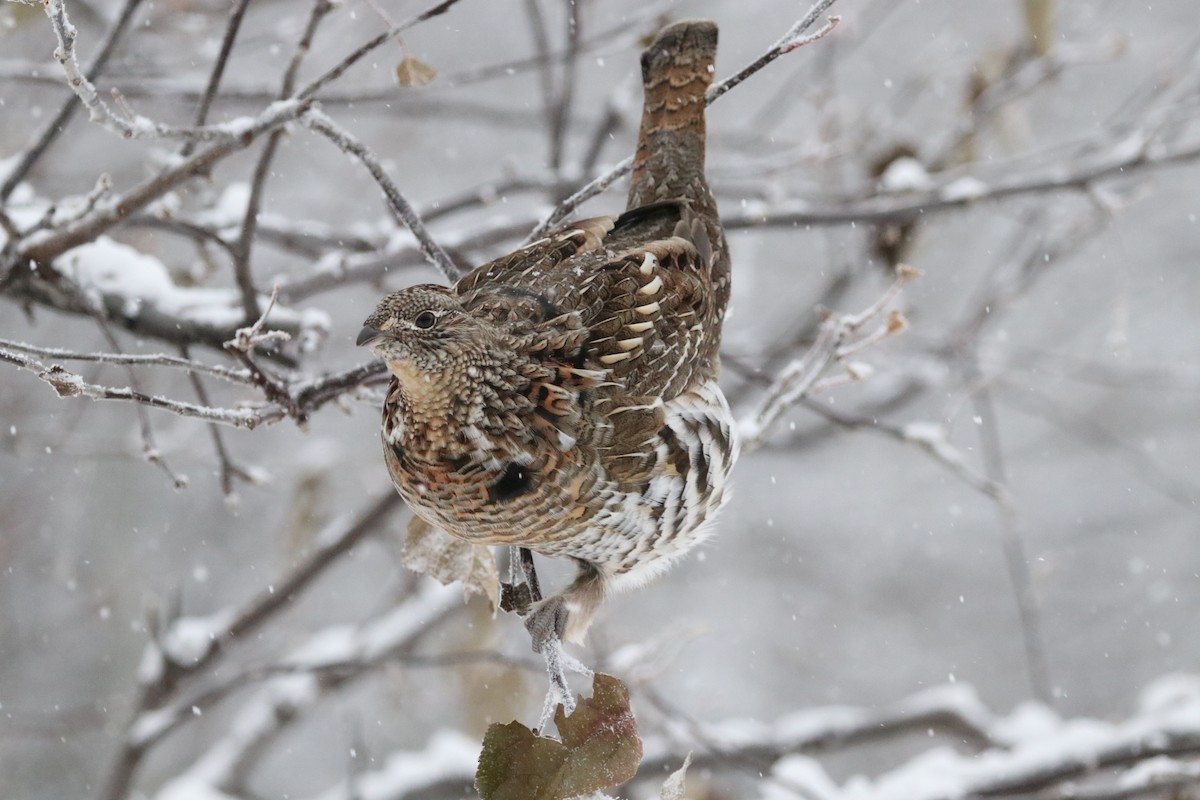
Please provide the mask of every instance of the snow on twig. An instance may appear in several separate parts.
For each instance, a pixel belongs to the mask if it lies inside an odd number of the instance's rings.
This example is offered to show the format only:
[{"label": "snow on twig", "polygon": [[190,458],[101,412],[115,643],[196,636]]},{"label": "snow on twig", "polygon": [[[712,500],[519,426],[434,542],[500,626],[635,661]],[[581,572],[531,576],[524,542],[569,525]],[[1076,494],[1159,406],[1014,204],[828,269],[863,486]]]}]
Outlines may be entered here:
[{"label": "snow on twig", "polygon": [[257,413],[248,409],[232,409],[207,407],[140,392],[127,387],[109,387],[86,382],[80,375],[71,372],[56,364],[47,364],[22,354],[0,349],[0,360],[28,370],[50,385],[60,397],[85,397],[96,400],[117,400],[134,402],[168,411],[175,414],[237,427],[252,428],[261,421]]},{"label": "snow on twig", "polygon": [[40,347],[27,343],[4,339],[0,339],[0,348],[17,351],[41,358],[123,365],[174,367],[219,378],[235,384],[249,385],[251,381],[247,372],[218,365],[209,364],[192,359],[172,356],[164,354],[137,354],[109,352],[95,352],[85,353],[59,348]]},{"label": "snow on twig", "polygon": [[[227,141],[241,137],[250,123],[247,118],[212,126],[182,127],[169,126],[138,114],[129,114],[126,119],[118,115],[101,99],[95,86],[81,70],[74,48],[77,30],[68,17],[64,0],[44,0],[45,13],[50,20],[58,42],[54,57],[62,67],[68,84],[89,112],[91,120],[129,139],[143,138],[174,139],[189,141]],[[124,105],[116,94],[119,104]]]},{"label": "snow on twig", "polygon": [[[906,285],[920,275],[918,270],[901,264],[896,271],[896,279],[886,292],[867,308],[856,314],[831,313],[820,323],[815,341],[802,356],[788,364],[781,370],[765,393],[756,410],[742,420],[739,427],[743,448],[754,449],[764,442],[774,424],[785,411],[822,387],[820,380],[830,365],[858,352],[904,330],[907,324],[897,310],[889,313],[877,328],[857,338],[853,338],[866,324],[882,314],[889,304],[893,302]],[[848,363],[850,377],[863,376],[869,372],[854,362]]]},{"label": "snow on twig", "polygon": [[[746,763],[769,764],[769,774],[779,788],[768,787],[761,797],[771,800],[801,796],[826,800],[960,800],[983,796],[1021,796],[1054,786],[1062,797],[1095,800],[1131,796],[1117,793],[1121,788],[1192,785],[1200,781],[1196,763],[1180,760],[1200,753],[1200,676],[1163,677],[1148,687],[1138,710],[1126,721],[1114,723],[1085,718],[1063,720],[1040,703],[1023,703],[1005,717],[989,712],[970,687],[960,683],[930,689],[880,709],[839,706],[794,712],[773,722],[734,720],[703,724],[695,734],[675,731],[670,739],[647,737],[638,780],[654,780],[678,766],[685,752],[694,751],[692,768],[716,771],[744,769]],[[386,760],[386,767],[358,776],[352,787],[342,784],[312,796],[312,800],[337,800],[357,796],[377,800],[435,800],[460,797],[474,776],[475,758],[453,749],[439,733],[424,751],[399,751]],[[839,786],[811,754],[835,750],[869,741],[892,742],[907,736],[926,738],[936,732],[966,748],[967,753],[939,745],[878,776],[857,775]],[[1093,794],[1066,782],[1096,775],[1103,768],[1130,768]],[[422,764],[437,764],[437,769],[421,769]]]},{"label": "snow on twig", "polygon": [[479,743],[465,735],[450,729],[434,732],[426,748],[418,751],[399,751],[391,754],[380,768],[342,783],[316,796],[311,800],[386,800],[390,798],[419,797],[427,788],[451,781],[471,781],[479,754]]}]

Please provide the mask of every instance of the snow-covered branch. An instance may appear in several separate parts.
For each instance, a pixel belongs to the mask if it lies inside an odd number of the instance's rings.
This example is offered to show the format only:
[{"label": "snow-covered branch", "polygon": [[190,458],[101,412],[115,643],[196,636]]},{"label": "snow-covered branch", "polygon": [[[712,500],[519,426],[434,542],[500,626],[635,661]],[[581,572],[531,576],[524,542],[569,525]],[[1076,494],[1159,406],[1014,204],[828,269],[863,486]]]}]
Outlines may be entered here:
[{"label": "snow-covered branch", "polygon": [[[192,797],[199,791],[236,792],[247,770],[281,732],[320,699],[362,673],[349,671],[322,678],[318,673],[325,664],[379,663],[384,656],[407,649],[437,620],[463,604],[460,591],[425,580],[417,593],[376,619],[357,625],[336,625],[316,632],[283,659],[295,671],[270,678],[241,706],[226,735],[211,744],[193,763],[162,787],[155,796],[161,800]],[[132,723],[129,735],[139,749],[195,714],[196,705],[184,703],[146,712]]]},{"label": "snow-covered branch", "polygon": [[[705,724],[693,731],[681,726],[667,738],[649,737],[637,780],[659,780],[692,750],[693,767],[714,772],[738,771],[748,763],[764,765],[771,779],[759,796],[771,800],[800,797],[828,800],[964,800],[968,798],[1019,796],[1056,786],[1060,797],[1078,798],[1139,796],[1130,791],[1200,784],[1195,758],[1200,755],[1200,677],[1168,675],[1147,687],[1138,710],[1125,721],[1109,722],[1087,718],[1063,719],[1042,705],[1027,702],[1003,717],[990,712],[969,686],[954,684],[921,692],[884,708],[826,707],[795,712],[772,722],[737,720]],[[457,798],[472,784],[477,753],[451,732],[440,732],[424,750],[393,752],[382,768],[313,796],[313,800],[395,800]],[[816,758],[821,754],[867,744],[894,743],[909,738],[945,741],[878,776],[858,776],[839,786]]]}]

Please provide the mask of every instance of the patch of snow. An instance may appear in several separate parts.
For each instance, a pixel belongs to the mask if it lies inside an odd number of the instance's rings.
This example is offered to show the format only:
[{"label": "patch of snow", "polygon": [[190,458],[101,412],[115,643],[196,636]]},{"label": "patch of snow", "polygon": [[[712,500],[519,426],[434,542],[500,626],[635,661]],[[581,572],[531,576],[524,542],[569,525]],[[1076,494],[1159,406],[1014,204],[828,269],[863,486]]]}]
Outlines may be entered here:
[{"label": "patch of snow", "polygon": [[1145,713],[1168,711],[1184,706],[1200,707],[1200,675],[1188,674],[1170,674],[1158,678],[1149,684],[1141,693],[1139,700],[1139,709]]},{"label": "patch of snow", "polygon": [[173,779],[163,786],[155,796],[157,800],[238,800],[234,796],[230,795],[203,781],[185,775]]},{"label": "patch of snow", "polygon": [[140,747],[158,738],[175,722],[177,715],[176,708],[170,706],[141,712],[130,725],[127,735],[127,740],[131,745]]},{"label": "patch of snow", "polygon": [[217,787],[228,783],[241,763],[244,755],[276,730],[281,720],[289,717],[299,709],[311,705],[320,695],[319,681],[315,676],[306,674],[275,677],[267,682],[259,692],[243,704],[225,736],[215,742],[187,769],[166,783],[155,796],[157,800],[207,800],[226,797]]},{"label": "patch of snow", "polygon": [[402,751],[391,754],[381,768],[356,777],[352,786],[342,783],[317,796],[314,800],[378,800],[407,796],[417,796],[423,789],[446,780],[460,780],[469,784],[473,779],[479,754],[479,743],[459,731],[441,730],[434,733],[427,747],[420,751]]},{"label": "patch of snow", "polygon": [[997,741],[1011,745],[1019,742],[1049,735],[1062,726],[1062,720],[1053,710],[1038,702],[1030,701],[1019,704],[1008,716],[997,721],[991,731]]},{"label": "patch of snow", "polygon": [[431,580],[424,581],[417,595],[407,600],[390,611],[360,626],[336,625],[317,632],[285,658],[284,664],[303,669],[312,669],[352,661],[368,661],[382,656],[416,634],[420,629],[442,613],[462,603],[462,593],[457,587],[441,585]]},{"label": "patch of snow", "polygon": [[[238,291],[230,288],[177,287],[162,261],[105,236],[100,236],[94,241],[77,247],[60,257],[56,263],[59,269],[87,294],[120,301],[124,316],[135,319],[147,308],[185,323],[221,329],[235,328],[244,322],[244,312]],[[332,328],[332,321],[325,312],[313,309],[294,310],[282,307],[277,304],[268,316],[267,327],[299,329],[302,349],[312,348],[326,337]],[[265,307],[269,301],[268,295],[260,295],[260,303]]]},{"label": "patch of snow", "polygon": [[961,465],[965,463],[962,453],[949,442],[946,429],[939,423],[923,421],[916,421],[903,426],[901,432],[905,440],[918,445],[941,458],[945,462],[950,464]]},{"label": "patch of snow", "polygon": [[798,795],[811,800],[836,800],[840,795],[840,790],[817,760],[806,756],[794,754],[786,756],[775,763],[771,770],[772,777],[789,789],[789,798]]},{"label": "patch of snow", "polygon": [[248,182],[236,181],[228,184],[210,207],[201,212],[194,215],[194,221],[198,224],[221,228],[240,226],[245,215],[251,192],[251,187]]},{"label": "patch of snow", "polygon": [[1192,762],[1183,762],[1167,756],[1158,756],[1136,764],[1119,777],[1118,786],[1128,789],[1158,785],[1175,780],[1200,778],[1200,763]]},{"label": "patch of snow", "polygon": [[976,199],[987,194],[989,187],[982,181],[976,178],[968,176],[956,180],[943,187],[939,193],[942,200],[954,202]]},{"label": "patch of snow", "polygon": [[136,672],[136,678],[139,685],[144,686],[154,683],[161,677],[165,664],[164,655],[157,643],[152,640],[145,647]]},{"label": "patch of snow", "polygon": [[163,653],[174,663],[182,665],[194,664],[201,660],[211,649],[217,637],[224,634],[236,614],[232,608],[219,611],[211,615],[202,617],[183,617],[176,620],[169,626],[162,640]]},{"label": "patch of snow", "polygon": [[916,159],[911,157],[900,157],[891,162],[879,179],[880,188],[886,192],[924,191],[930,189],[933,183],[924,165]]}]

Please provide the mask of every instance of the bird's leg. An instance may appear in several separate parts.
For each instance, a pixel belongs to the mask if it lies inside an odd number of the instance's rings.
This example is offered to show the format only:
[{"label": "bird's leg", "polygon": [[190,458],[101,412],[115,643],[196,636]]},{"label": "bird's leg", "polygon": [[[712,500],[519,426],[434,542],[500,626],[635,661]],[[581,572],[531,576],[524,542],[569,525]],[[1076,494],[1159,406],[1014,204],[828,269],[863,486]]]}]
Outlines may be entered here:
[{"label": "bird's leg", "polygon": [[534,562],[532,551],[527,548],[519,548],[518,552],[520,567],[522,571],[526,584],[529,588],[532,602],[536,603],[542,600],[542,596]]},{"label": "bird's leg", "polygon": [[[591,679],[593,671],[563,649],[563,638],[569,638],[577,642],[581,640],[603,595],[603,574],[592,564],[578,560],[580,570],[574,582],[562,592],[549,598],[535,602],[526,618],[525,625],[530,634],[534,651],[540,653],[545,661],[550,684],[539,722],[538,731],[544,731],[553,717],[555,709],[561,702],[567,715],[574,711],[575,701],[566,679],[567,668]],[[528,566],[532,571],[532,554],[528,558]],[[527,564],[523,556],[522,565]]]},{"label": "bird's leg", "polygon": [[532,553],[529,549],[510,545],[508,563],[508,580],[501,582],[501,595],[500,606],[504,611],[516,613],[521,616],[527,615],[532,605],[542,599]]}]

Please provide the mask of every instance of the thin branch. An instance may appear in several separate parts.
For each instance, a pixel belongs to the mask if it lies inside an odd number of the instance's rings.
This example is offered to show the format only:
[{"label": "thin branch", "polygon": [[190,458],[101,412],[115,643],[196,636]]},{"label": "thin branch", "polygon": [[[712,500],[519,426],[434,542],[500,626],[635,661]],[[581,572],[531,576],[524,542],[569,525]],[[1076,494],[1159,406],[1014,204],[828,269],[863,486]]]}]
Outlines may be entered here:
[{"label": "thin branch", "polygon": [[[193,764],[174,778],[163,791],[170,795],[170,783],[207,786],[222,793],[240,793],[245,778],[274,741],[320,699],[362,677],[368,670],[324,671],[322,665],[345,661],[383,663],[411,652],[442,621],[464,605],[459,592],[428,580],[411,596],[377,618],[357,626],[336,656],[329,649],[330,632],[345,633],[345,624],[317,631],[291,653],[287,660],[310,667],[308,672],[276,676],[246,701],[236,713],[227,733],[197,755]],[[153,711],[134,723],[131,733],[135,738],[143,727],[156,735],[164,728],[164,717],[194,719],[190,709]]]},{"label": "thin branch", "polygon": [[[138,403],[135,408],[139,423],[139,427],[143,445],[143,455],[147,461],[160,467],[171,480],[176,489],[186,488],[188,484],[187,477],[174,472],[158,448],[152,425],[144,405]],[[101,311],[97,310],[95,318],[102,334],[112,349],[119,350],[121,346]],[[137,372],[131,364],[125,367],[131,389],[142,395],[140,380]]]},{"label": "thin branch", "polygon": [[24,242],[15,259],[18,265],[35,262],[46,266],[64,252],[94,239],[129,216],[138,212],[182,183],[206,171],[218,161],[239,150],[247,148],[259,136],[300,116],[308,106],[306,101],[291,100],[273,104],[256,117],[234,120],[221,126],[231,134],[190,157],[133,188],[104,202],[92,213],[47,235]]},{"label": "thin branch", "polygon": [[[261,311],[258,301],[258,294],[252,278],[250,260],[259,220],[259,213],[267,177],[284,132],[284,128],[277,128],[270,133],[261,155],[256,164],[250,186],[250,192],[239,235],[233,246],[235,279],[241,295],[247,324],[260,317]],[[318,26],[332,8],[331,0],[315,0],[306,25],[283,77],[278,99],[283,100],[292,94],[300,65],[309,51]]]},{"label": "thin branch", "polygon": [[[231,10],[218,54],[196,112],[193,123],[195,127],[203,126],[207,121],[209,110],[216,96],[243,19],[249,0],[235,0],[235,5]],[[186,141],[181,152],[182,157],[186,157],[192,153],[195,145],[195,141]]]},{"label": "thin branch", "polygon": [[[220,481],[223,495],[228,502],[235,497],[234,480],[239,479],[252,484],[260,482],[254,474],[234,463],[226,447],[220,426],[209,422],[207,426],[218,461],[220,472]],[[211,403],[207,389],[200,375],[195,371],[188,371],[188,377],[201,405],[208,407]],[[189,354],[186,346],[181,346],[181,354],[186,361]]]},{"label": "thin branch", "polygon": [[262,421],[257,413],[247,409],[232,409],[210,408],[158,396],[147,395],[127,387],[121,388],[101,386],[84,381],[82,377],[66,370],[57,364],[47,365],[35,359],[0,348],[0,360],[17,366],[33,373],[52,387],[60,397],[86,397],[95,400],[113,400],[128,401],[165,410],[180,416],[186,416],[236,427],[253,428]]},{"label": "thin branch", "polygon": [[1085,413],[1070,409],[1055,401],[1043,392],[1032,391],[1028,385],[1018,387],[1002,379],[995,382],[1004,391],[999,395],[1004,403],[1034,417],[1042,419],[1083,441],[1102,444],[1120,451],[1127,459],[1130,473],[1135,479],[1192,514],[1200,514],[1200,485],[1181,479],[1175,470],[1167,469],[1147,454],[1143,448],[1128,442]]},{"label": "thin branch", "polygon": [[89,113],[91,120],[127,139],[149,138],[158,139],[178,139],[186,141],[229,141],[242,135],[236,126],[230,124],[213,126],[183,127],[170,126],[137,114],[132,114],[125,118],[118,115],[101,99],[95,86],[80,68],[74,49],[74,44],[78,33],[67,14],[64,0],[45,0],[44,9],[52,24],[58,43],[54,56],[61,66],[70,86]]},{"label": "thin branch", "polygon": [[[997,497],[995,505],[1001,527],[1002,549],[1018,612],[1028,680],[1035,697],[1051,708],[1055,705],[1053,686],[1045,646],[1046,642],[1037,597],[1034,591],[1029,562],[1021,536],[1016,508],[1007,492],[1004,497]],[[996,410],[989,387],[979,379],[972,396],[980,431],[980,442],[985,472],[990,480],[1006,488],[1009,484]],[[973,376],[976,380],[982,377],[976,367]]]},{"label": "thin branch", "polygon": [[234,383],[245,385],[254,385],[249,375],[245,370],[236,370],[217,365],[211,365],[189,358],[183,358],[160,354],[143,355],[139,354],[95,352],[84,353],[58,348],[40,347],[20,342],[0,338],[0,347],[25,353],[42,358],[103,363],[119,365],[154,366],[164,366],[184,369],[192,373],[202,373]]},{"label": "thin branch", "polygon": [[[815,340],[804,354],[783,368],[760,400],[756,410],[742,419],[738,427],[743,450],[754,449],[763,443],[775,423],[785,411],[819,388],[818,382],[831,364],[856,351],[855,347],[846,347],[861,341],[874,343],[903,331],[907,323],[898,312],[892,311],[877,328],[861,337],[851,338],[867,323],[880,316],[909,282],[921,274],[908,265],[901,265],[896,272],[896,279],[885,293],[863,311],[856,314],[830,314],[821,323]],[[857,378],[854,365],[847,364],[851,376]]]},{"label": "thin branch", "polygon": [[421,13],[381,33],[362,45],[325,73],[307,85],[296,96],[299,100],[312,99],[326,86],[339,78],[352,66],[375,49],[407,30],[422,22],[444,13],[460,0],[443,0]]},{"label": "thin branch", "polygon": [[[1068,168],[1057,167],[1042,173],[990,180],[965,175],[930,191],[905,194],[901,196],[880,195],[853,201],[822,199],[820,209],[814,203],[795,201],[772,204],[746,212],[736,212],[722,218],[726,229],[754,228],[761,226],[794,227],[915,220],[929,214],[1007,198],[1066,190],[1087,190],[1092,184],[1106,179],[1130,177],[1140,171],[1175,165],[1200,159],[1200,142],[1156,152],[1141,137],[1131,137],[1090,163]],[[1005,169],[1011,175],[1012,167]]]},{"label": "thin branch", "polygon": [[811,34],[804,34],[836,0],[819,0],[806,15],[788,30],[776,43],[757,59],[733,75],[711,86],[707,92],[706,103],[710,104],[779,57],[823,38],[833,31],[840,22],[840,17],[834,16],[828,18],[827,23]]},{"label": "thin branch", "polygon": [[265,346],[274,346],[276,342],[289,340],[290,335],[285,332],[273,330],[264,332],[267,319],[278,298],[280,287],[276,284],[267,306],[256,321],[250,326],[239,329],[233,338],[224,343],[224,348],[242,363],[247,369],[254,384],[261,389],[266,398],[280,407],[291,417],[302,423],[306,421],[306,417],[295,403],[285,382],[278,380],[266,372],[254,359],[252,354],[257,348]]},{"label": "thin branch", "polygon": [[454,284],[463,274],[450,257],[430,235],[423,221],[389,176],[374,153],[329,117],[317,109],[312,109],[301,118],[304,124],[326,137],[341,150],[358,158],[376,180],[393,212],[402,221],[417,240],[425,257],[439,270],[447,282]]},{"label": "thin branch", "polygon": [[945,437],[945,431],[938,427],[932,429],[917,425],[894,426],[883,421],[877,417],[852,415],[836,410],[825,403],[807,397],[800,401],[803,407],[842,428],[849,430],[860,430],[881,435],[898,442],[916,446],[972,488],[991,499],[1007,498],[1008,494],[1006,487],[971,468],[959,450],[951,445]]},{"label": "thin branch", "polygon": [[[50,146],[65,129],[81,104],[73,93],[66,99],[57,112],[44,128],[32,147],[22,153],[16,164],[12,167],[0,188],[0,205],[7,201],[15,189]],[[126,0],[116,20],[110,28],[96,55],[84,72],[87,81],[92,82],[98,79],[143,0]],[[10,238],[15,241],[16,237],[12,231],[8,231]]]}]

